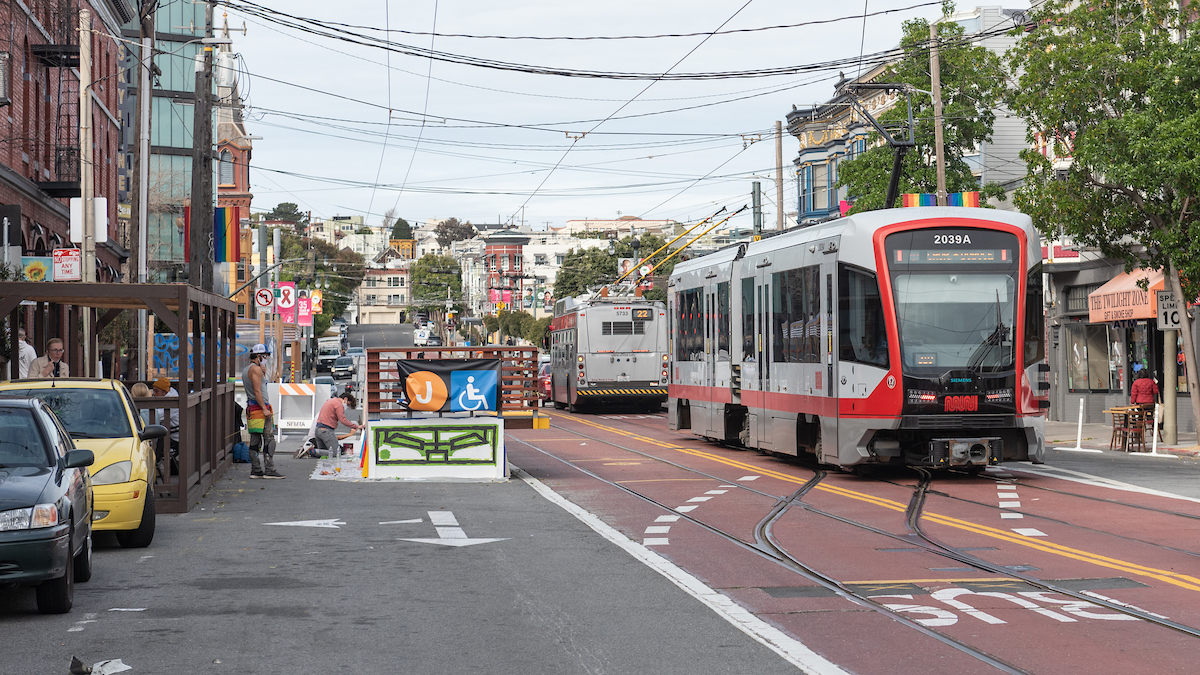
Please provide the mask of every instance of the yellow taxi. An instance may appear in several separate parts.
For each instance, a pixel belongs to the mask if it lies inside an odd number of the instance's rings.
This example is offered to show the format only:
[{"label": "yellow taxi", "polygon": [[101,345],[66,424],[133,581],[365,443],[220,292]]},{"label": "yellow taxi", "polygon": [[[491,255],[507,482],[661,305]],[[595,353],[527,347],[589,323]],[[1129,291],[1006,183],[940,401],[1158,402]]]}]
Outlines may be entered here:
[{"label": "yellow taxi", "polygon": [[91,450],[95,457],[91,469],[94,498],[93,531],[115,531],[119,543],[128,549],[151,545],[155,529],[155,512],[152,486],[156,475],[155,439],[166,437],[169,431],[161,425],[145,425],[125,385],[116,380],[88,378],[60,378],[0,382],[0,395],[41,399],[55,413],[79,449]]}]

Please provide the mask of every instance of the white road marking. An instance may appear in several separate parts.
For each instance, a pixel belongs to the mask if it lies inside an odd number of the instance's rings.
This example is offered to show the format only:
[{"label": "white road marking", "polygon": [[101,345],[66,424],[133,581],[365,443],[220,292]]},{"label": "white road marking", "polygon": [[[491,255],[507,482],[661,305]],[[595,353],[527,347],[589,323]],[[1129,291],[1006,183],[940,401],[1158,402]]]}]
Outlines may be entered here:
[{"label": "white road marking", "polygon": [[687,506],[680,506],[675,508],[676,511],[683,512],[689,512],[697,508],[695,505],[691,505]]},{"label": "white road marking", "polygon": [[761,476],[754,475],[756,476],[745,476],[738,479],[740,481],[752,481],[757,479]]},{"label": "white road marking", "polygon": [[723,488],[731,488],[731,489],[739,487],[740,486],[734,485],[721,485],[718,487]]},{"label": "white road marking", "polygon": [[1138,493],[1200,503],[1200,498],[1195,498],[1139,486],[1068,469],[1043,465],[1035,465],[1025,462],[1021,462],[1010,466],[1012,470],[1094,486],[1123,491]]},{"label": "white road marking", "polygon": [[381,521],[378,523],[379,525],[400,524],[406,524],[421,523],[423,519],[419,518],[414,519],[401,520],[387,521]]},{"label": "white road marking", "polygon": [[281,522],[263,523],[266,525],[285,526],[324,528],[339,529],[341,525],[347,524],[336,517],[331,519],[315,520]]},{"label": "white road marking", "polygon": [[681,516],[675,515],[664,515],[656,518],[654,522],[675,522],[679,520]]},{"label": "white road marking", "polygon": [[81,632],[84,630],[85,624],[96,623],[96,613],[85,613],[84,618],[76,622],[72,627],[68,628],[67,632]]},{"label": "white road marking", "polygon": [[113,612],[139,612],[146,611],[147,608],[142,607],[140,608],[123,608],[120,607],[116,608],[111,608],[106,611]]},{"label": "white road marking", "polygon": [[[847,675],[846,671],[814,652],[801,642],[765,622],[718,591],[704,584],[698,579],[651,550],[645,545],[632,541],[594,515],[565,499],[519,468],[514,468],[512,473],[526,482],[545,498],[579,519],[599,534],[620,547],[706,605],[722,618],[773,651],[808,675]],[[679,511],[694,507],[679,507]]]},{"label": "white road marking", "polygon": [[1043,537],[1048,535],[1034,528],[1012,528],[1014,532],[1023,536],[1032,537]]},{"label": "white road marking", "polygon": [[1019,501],[1003,501],[998,503],[1001,508],[1020,508],[1021,504]]},{"label": "white road marking", "polygon": [[669,545],[669,538],[646,538],[642,541],[644,546],[658,546]]},{"label": "white road marking", "polygon": [[143,555],[138,559],[137,563],[141,563],[154,557],[153,555]]},{"label": "white road marking", "polygon": [[1018,486],[1010,484],[1000,484],[996,486],[998,490],[1016,490]]},{"label": "white road marking", "polygon": [[429,514],[430,522],[436,526],[456,526],[459,524],[451,511],[432,511],[427,513]]},{"label": "white road marking", "polygon": [[644,530],[644,534],[665,534],[670,532],[670,526],[649,526]]},{"label": "white road marking", "polygon": [[703,494],[710,495],[717,495],[724,494],[728,492],[728,490],[709,490],[711,491],[707,491]]},{"label": "white road marking", "polygon": [[713,499],[710,497],[696,497],[689,499],[688,502],[703,502]]},{"label": "white road marking", "polygon": [[1017,513],[1012,513],[1001,513],[1001,519],[1023,519],[1023,514]]}]

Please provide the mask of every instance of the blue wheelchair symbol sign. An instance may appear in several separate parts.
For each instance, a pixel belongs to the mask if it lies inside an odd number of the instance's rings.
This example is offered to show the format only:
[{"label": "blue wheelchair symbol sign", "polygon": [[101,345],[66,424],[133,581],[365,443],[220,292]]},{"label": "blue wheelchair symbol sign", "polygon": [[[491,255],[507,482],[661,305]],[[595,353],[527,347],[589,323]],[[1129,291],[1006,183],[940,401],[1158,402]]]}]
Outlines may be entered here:
[{"label": "blue wheelchair symbol sign", "polygon": [[495,371],[491,370],[463,370],[450,373],[450,381],[451,411],[495,411],[497,396],[497,377]]}]

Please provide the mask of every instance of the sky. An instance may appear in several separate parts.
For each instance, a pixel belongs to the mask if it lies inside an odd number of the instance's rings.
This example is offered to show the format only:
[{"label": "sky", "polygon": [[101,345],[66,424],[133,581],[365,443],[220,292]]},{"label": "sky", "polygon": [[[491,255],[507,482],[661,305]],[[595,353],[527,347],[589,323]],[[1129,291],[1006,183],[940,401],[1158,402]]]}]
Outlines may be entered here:
[{"label": "sky", "polygon": [[[247,132],[256,137],[251,164],[253,210],[266,212],[279,202],[293,202],[316,218],[359,215],[378,225],[389,208],[411,222],[453,217],[478,223],[521,222],[536,229],[573,219],[666,218],[686,222],[750,203],[751,182],[761,176],[765,224],[776,222],[774,122],[783,121],[784,211],[796,211],[793,161],[799,146],[786,132],[787,112],[829,99],[842,71],[848,78],[858,74],[860,57],[897,46],[905,19],[939,17],[940,5],[919,0],[865,0],[862,5],[774,0],[561,2],[444,0],[254,0],[259,7],[339,25],[345,31],[406,46],[417,54],[404,54],[300,31],[237,9],[239,0],[229,6],[219,6],[216,21],[247,31],[232,33],[233,50],[240,53]],[[833,67],[764,77],[691,80],[586,78],[505,70],[461,63],[483,59],[549,69],[669,75],[769,69],[841,61]],[[651,36],[686,33],[697,35],[638,39],[503,39],[454,36],[573,37]],[[450,54],[457,63],[426,58],[429,49]],[[750,227],[748,210],[731,224]]]}]

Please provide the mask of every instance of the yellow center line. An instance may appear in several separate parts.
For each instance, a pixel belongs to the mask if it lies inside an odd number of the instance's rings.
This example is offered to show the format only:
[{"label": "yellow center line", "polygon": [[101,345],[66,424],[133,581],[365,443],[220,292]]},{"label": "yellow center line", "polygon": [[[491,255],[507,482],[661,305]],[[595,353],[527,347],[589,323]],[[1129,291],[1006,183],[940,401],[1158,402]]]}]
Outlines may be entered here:
[{"label": "yellow center line", "polygon": [[[1200,591],[1200,578],[1142,565],[1045,541],[1040,541],[995,528],[931,512],[925,512],[922,517],[931,522],[1055,555],[1139,576],[1151,578],[1189,590]],[[661,447],[794,484],[804,484],[809,480],[698,450],[682,447],[577,417],[571,417],[572,421]],[[819,484],[815,489],[903,513],[907,510],[907,504],[841,487]]]}]

